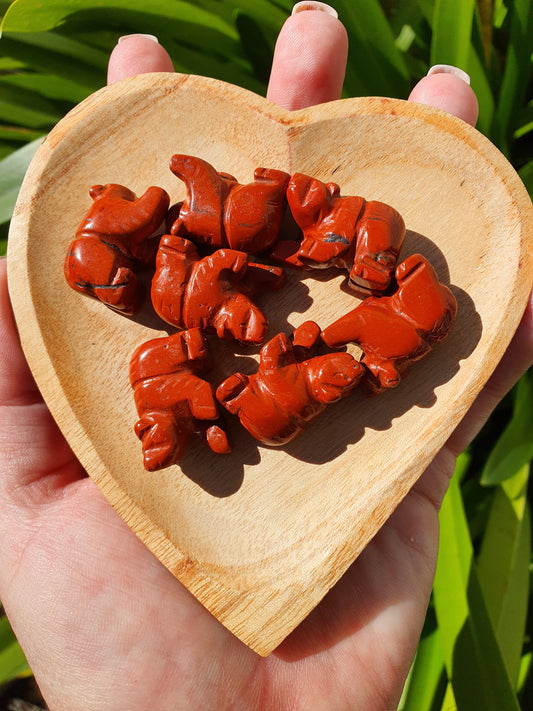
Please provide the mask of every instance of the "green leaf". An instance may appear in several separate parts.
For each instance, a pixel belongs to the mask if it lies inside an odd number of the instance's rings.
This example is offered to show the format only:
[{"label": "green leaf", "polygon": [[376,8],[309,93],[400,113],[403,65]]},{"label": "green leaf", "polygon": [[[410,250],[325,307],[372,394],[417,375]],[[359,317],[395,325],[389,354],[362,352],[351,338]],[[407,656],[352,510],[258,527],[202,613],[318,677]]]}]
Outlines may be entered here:
[{"label": "green leaf", "polygon": [[234,36],[234,30],[216,14],[197,7],[195,3],[178,0],[152,0],[148,3],[144,0],[108,0],[104,2],[97,0],[47,0],[43,2],[39,0],[15,0],[6,13],[0,27],[0,32],[43,32],[53,29],[62,24],[68,19],[77,19],[88,23],[96,12],[102,17],[112,18],[118,10],[137,11],[149,17],[165,18],[177,24],[182,24],[185,29],[189,30],[191,24],[215,30],[229,36]]},{"label": "green leaf", "polygon": [[429,711],[442,695],[445,681],[445,670],[439,632],[437,627],[428,634],[422,636],[411,671],[408,684],[398,711]]},{"label": "green leaf", "polygon": [[16,143],[28,143],[38,138],[42,137],[42,132],[20,127],[0,125],[0,142],[5,143],[9,143],[9,151],[12,151],[16,149]]},{"label": "green leaf", "polygon": [[234,18],[236,12],[241,11],[250,17],[254,19],[256,23],[266,30],[274,32],[274,41],[282,25],[290,15],[292,8],[295,3],[290,0],[280,0],[276,3],[271,0],[223,0],[223,2],[214,4],[212,0],[204,0],[206,7],[217,12],[222,17],[230,21]]},{"label": "green leaf", "polygon": [[395,41],[395,37],[380,5],[376,0],[358,0],[357,4],[349,0],[336,0],[335,7],[346,27],[349,39],[349,54],[345,85],[347,92],[353,95],[368,95],[389,96],[406,98],[409,87],[409,74],[405,60]]},{"label": "green leaf", "polygon": [[460,454],[457,458],[454,473],[454,477],[461,483],[465,477],[472,460],[471,452],[468,448]]},{"label": "green leaf", "polygon": [[458,481],[453,476],[442,506],[440,516],[442,536],[434,588],[435,607],[447,673],[453,687],[453,694],[459,711],[519,711],[518,701],[508,676],[499,646],[495,636],[480,586],[473,556],[473,549]]},{"label": "green leaf", "polygon": [[529,568],[531,552],[530,538],[531,532],[529,511],[527,504],[527,491],[529,476],[529,466],[524,466],[517,474],[497,488],[486,529],[478,562],[479,578],[487,608],[498,640],[511,682],[516,686],[519,678],[523,637],[525,633],[529,593]]},{"label": "green leaf", "polygon": [[518,686],[520,691],[530,675],[533,663],[533,652],[529,651],[524,654],[521,658],[520,662],[520,666]]},{"label": "green leaf", "polygon": [[[168,51],[177,71],[210,76],[260,92],[264,90],[265,81],[258,81],[249,62],[245,56],[234,24],[227,3],[210,3],[211,11],[190,3],[177,0],[146,3],[139,0],[111,0],[107,3],[84,0],[53,1],[45,4],[29,0],[16,0],[4,18],[4,39],[30,43],[31,52],[29,56],[19,48],[7,45],[6,52],[18,59],[24,58],[40,70],[65,75],[65,60],[51,68],[50,61],[57,49],[51,46],[46,54],[33,45],[35,37],[45,38],[52,34],[64,41],[77,42],[76,55],[60,44],[60,48],[80,61],[68,61],[75,73],[66,75],[81,84],[81,90],[93,91],[104,84],[108,57],[119,35],[142,31],[156,35]],[[89,61],[98,61],[98,72],[88,68]],[[267,52],[265,62],[271,62],[271,52]],[[41,30],[51,27],[55,29],[54,33]],[[95,56],[82,56],[85,51]]]},{"label": "green leaf", "polygon": [[6,617],[2,616],[0,619],[0,685],[4,684],[17,678],[32,675],[24,655],[18,643]]},{"label": "green leaf", "polygon": [[255,74],[259,81],[266,85],[268,81],[272,64],[273,47],[271,47],[267,39],[263,30],[253,17],[238,9],[235,16],[235,23],[239,34],[242,47],[252,66]]},{"label": "green leaf", "polygon": [[531,160],[523,166],[519,171],[519,175],[530,195],[533,197],[533,160]]},{"label": "green leaf", "polygon": [[475,7],[475,0],[436,0],[435,5],[433,23],[433,31],[430,58],[431,64],[450,64],[467,71],[470,52],[473,20]]},{"label": "green leaf", "polygon": [[495,445],[488,458],[481,477],[481,483],[486,486],[495,485],[514,475],[533,458],[533,377],[525,373],[515,388],[515,401],[513,415],[510,421]]},{"label": "green leaf", "polygon": [[445,694],[444,699],[440,711],[457,711],[457,704],[454,696],[452,684],[448,683]]},{"label": "green leaf", "polygon": [[498,104],[495,116],[494,139],[499,147],[507,156],[510,152],[510,143],[516,120],[525,97],[531,73],[531,56],[533,52],[533,5],[530,0],[515,0],[511,5],[510,35],[505,64],[505,68],[498,99]]},{"label": "green leaf", "polygon": [[88,93],[102,87],[105,82],[109,53],[92,48],[85,44],[50,32],[46,33],[4,35],[0,40],[0,47],[5,54],[24,63],[28,69],[43,74],[49,73],[59,76],[65,76],[87,88]]},{"label": "green leaf", "polygon": [[493,122],[495,107],[495,103],[491,85],[483,64],[473,46],[471,45],[466,70],[471,79],[471,85],[478,99],[479,111],[478,121],[476,127],[482,132],[489,137],[491,132]]},{"label": "green leaf", "polygon": [[29,94],[37,101],[39,96],[49,100],[50,106],[58,106],[50,101],[73,104],[81,102],[88,96],[89,91],[78,83],[66,77],[61,77],[54,74],[36,73],[18,73],[10,74],[0,77],[0,86],[13,87],[15,90],[15,97],[19,96],[23,93]]},{"label": "green leaf", "polygon": [[0,77],[0,122],[15,124],[37,129],[52,126],[61,118],[61,114],[58,110],[57,105],[43,97],[37,95],[33,92],[15,84],[4,81],[6,77]]},{"label": "green leaf", "polygon": [[23,178],[32,159],[42,141],[42,137],[28,144],[9,155],[0,162],[0,225],[8,222],[11,218],[12,213]]},{"label": "green leaf", "polygon": [[[138,0],[110,0],[103,2],[96,0],[54,0],[44,3],[33,0],[16,0],[6,14],[2,23],[2,32],[7,33],[46,33],[53,28],[59,33],[74,36],[81,31],[86,33],[95,28],[114,31],[114,40],[109,49],[114,45],[118,36],[138,32],[141,27],[143,32],[157,35],[170,52],[169,44],[174,43],[180,48],[193,49],[205,56],[218,56],[220,61],[226,61],[240,52],[237,33],[233,25],[224,20],[215,12],[210,12],[192,3],[179,0],[153,0],[149,3]],[[193,70],[194,73],[201,73],[201,69]]]}]

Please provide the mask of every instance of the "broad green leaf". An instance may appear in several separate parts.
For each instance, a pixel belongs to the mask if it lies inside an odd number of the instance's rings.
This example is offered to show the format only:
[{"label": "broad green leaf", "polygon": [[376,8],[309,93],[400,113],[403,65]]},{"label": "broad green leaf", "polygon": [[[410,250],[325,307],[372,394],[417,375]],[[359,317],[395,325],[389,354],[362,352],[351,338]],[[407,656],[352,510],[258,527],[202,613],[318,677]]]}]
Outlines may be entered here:
[{"label": "broad green leaf", "polygon": [[508,13],[507,4],[507,0],[494,0],[493,21],[494,28],[501,28],[506,18]]},{"label": "broad green leaf", "polygon": [[515,401],[513,415],[510,421],[495,445],[488,458],[481,477],[481,484],[488,486],[497,484],[514,475],[533,458],[533,377],[527,373],[520,380],[515,389]]},{"label": "broad green leaf", "polygon": [[262,28],[253,17],[241,11],[237,11],[235,15],[235,23],[239,34],[242,47],[252,66],[257,79],[266,85],[268,81],[272,64],[273,47],[271,47]]},{"label": "broad green leaf", "polygon": [[533,120],[523,124],[516,129],[514,133],[514,138],[517,139],[521,138],[532,131],[533,131]]},{"label": "broad green leaf", "polygon": [[277,35],[282,25],[290,15],[292,8],[295,3],[290,0],[282,0],[278,2],[274,2],[271,0],[225,0],[218,2],[211,0],[204,0],[205,7],[215,12],[226,19],[231,20],[235,17],[235,13],[240,11],[251,17],[263,28],[270,28],[274,33],[274,40]]},{"label": "broad green leaf", "polygon": [[0,97],[0,123],[17,124],[32,129],[48,129],[55,124],[60,117],[58,113],[48,113],[43,111],[35,110],[14,104],[8,101],[3,101]]},{"label": "broad green leaf", "polygon": [[[67,47],[60,48],[81,61],[72,63],[76,73],[67,77],[81,84],[80,91],[86,94],[104,85],[109,54],[119,35],[141,31],[157,35],[170,54],[177,71],[210,76],[260,92],[264,90],[264,83],[258,82],[249,63],[246,59],[235,27],[214,14],[187,2],[155,3],[126,2],[122,0],[112,0],[108,3],[83,1],[77,4],[73,2],[53,2],[35,9],[24,25],[25,29],[36,30],[49,25],[52,19],[59,24],[55,32],[17,33],[10,31],[23,25],[10,23],[11,11],[20,6],[27,12],[33,0],[18,0],[6,15],[4,26],[4,39],[30,43],[31,50],[30,59],[24,52],[15,53],[17,47],[6,46],[6,51],[19,59],[22,55],[42,69],[61,75],[65,75],[65,62],[52,68],[49,61],[54,57],[55,47],[43,56],[33,44],[36,37],[47,37],[52,34],[62,40],[77,42],[76,55]],[[98,61],[98,72],[87,68],[88,60]],[[40,22],[42,11],[49,22]],[[96,55],[84,57],[84,50]],[[268,51],[266,61],[270,62],[272,54]],[[72,11],[65,16],[66,8]],[[81,9],[74,11],[78,4]]]},{"label": "broad green leaf", "polygon": [[[23,33],[10,32],[0,39],[0,48],[5,48],[3,53],[12,56],[8,49],[12,46],[10,40],[16,40],[24,45],[26,50],[30,47],[47,51],[49,53],[61,57],[63,62],[67,58],[85,65],[93,70],[94,68],[107,69],[108,53],[93,47],[72,37],[63,36],[55,32],[37,32]],[[31,57],[23,61],[27,66],[31,64]],[[40,63],[37,68],[43,70]],[[62,65],[54,65],[59,69]]]},{"label": "broad green leaf", "polygon": [[467,449],[460,454],[457,458],[454,472],[453,476],[461,483],[466,475],[472,459],[470,451]]},{"label": "broad green leaf", "polygon": [[439,632],[437,627],[428,634],[422,636],[411,671],[404,695],[398,711],[429,711],[442,695],[445,682],[445,670]]},{"label": "broad green leaf", "polygon": [[24,62],[28,69],[41,73],[48,73],[60,76],[67,76],[70,80],[81,84],[89,92],[101,87],[105,82],[109,52],[93,49],[82,43],[61,36],[56,33],[6,34],[0,40],[0,49],[6,55]]},{"label": "broad green leaf", "polygon": [[505,64],[505,68],[501,85],[495,117],[494,136],[497,145],[506,155],[510,155],[510,141],[515,125],[515,121],[525,97],[531,73],[531,57],[533,50],[533,5],[530,0],[514,0],[511,6],[510,35]]},{"label": "broad green leaf", "polygon": [[520,664],[520,668],[518,685],[519,691],[530,675],[533,663],[533,652],[529,651],[524,654],[521,659]]},{"label": "broad green leaf", "polygon": [[478,562],[479,579],[492,624],[495,631],[511,682],[516,686],[519,677],[522,643],[525,631],[529,593],[529,568],[531,552],[530,538],[531,534],[530,519],[527,503],[527,490],[529,478],[529,466],[524,466],[520,471],[497,488],[486,529]]},{"label": "broad green leaf", "polygon": [[[394,7],[387,12],[387,19],[394,33],[398,35],[401,31],[402,27],[407,26],[411,27],[418,34],[423,24],[431,20],[433,11],[432,0],[401,0],[394,3]],[[383,6],[383,2],[379,3]]]},{"label": "broad green leaf", "polygon": [[149,3],[138,0],[110,0],[103,2],[96,0],[53,0],[43,3],[32,0],[16,0],[5,15],[2,25],[2,32],[44,32],[55,29],[62,34],[67,33],[71,36],[81,31],[87,31],[95,28],[113,30],[115,34],[113,46],[118,36],[142,31],[156,35],[168,49],[169,42],[174,42],[184,48],[193,48],[207,56],[218,55],[222,62],[239,53],[238,37],[234,27],[219,17],[216,12],[209,12],[193,3],[180,0],[153,0]]},{"label": "broad green leaf", "polygon": [[45,0],[15,0],[6,12],[0,27],[0,32],[44,32],[55,28],[69,19],[76,18],[88,21],[92,18],[91,11],[100,11],[107,14],[122,10],[139,12],[145,15],[163,18],[173,22],[179,21],[186,26],[192,24],[202,26],[232,36],[234,32],[229,24],[221,19],[217,14],[198,7],[192,2],[184,2],[180,0],[152,0],[148,3],[144,0],[108,0],[104,3],[99,0]]},{"label": "broad green leaf", "polygon": [[41,143],[43,139],[39,139],[30,143],[9,155],[0,162],[0,225],[8,222],[11,218],[12,213],[22,181],[29,165],[33,157]]},{"label": "broad green leaf", "polygon": [[435,5],[433,23],[433,30],[430,59],[431,64],[449,64],[467,70],[470,53],[473,20],[475,7],[475,0],[436,0]]},{"label": "broad green leaf", "polygon": [[[43,123],[56,122],[61,117],[61,113],[57,110],[57,104],[20,85],[17,86],[16,80],[9,82],[8,77],[0,77],[0,104],[13,107],[15,112],[15,117],[13,121],[2,117],[3,121],[11,123],[18,123],[32,127],[38,127]],[[17,122],[16,115],[17,109],[30,117],[35,115],[35,119],[26,119],[33,122],[23,124],[23,119]]]},{"label": "broad green leaf", "polygon": [[22,92],[31,92],[31,96],[36,97],[40,96],[52,101],[67,102],[70,104],[80,102],[88,96],[88,90],[76,82],[66,77],[61,77],[54,74],[28,73],[22,73],[18,73],[8,74],[0,77],[0,86],[5,86],[14,87],[18,95]]},{"label": "broad green leaf", "polygon": [[10,149],[12,151],[18,147],[16,143],[28,143],[42,136],[42,132],[35,131],[30,129],[12,126],[0,125],[0,142],[4,142],[9,143]]},{"label": "broad green leaf", "polygon": [[448,683],[445,694],[443,702],[440,711],[457,711],[457,703],[456,703],[453,691],[453,687],[451,683]]},{"label": "broad green leaf", "polygon": [[491,623],[480,586],[475,565],[472,545],[458,481],[454,476],[440,512],[441,530],[441,542],[434,588],[434,600],[446,669],[451,682],[458,711],[519,711],[519,704],[508,675]]},{"label": "broad green leaf", "polygon": [[357,4],[349,0],[337,0],[334,5],[346,27],[350,44],[345,86],[348,93],[354,95],[379,95],[405,98],[408,94],[409,82],[409,73],[403,56],[396,45],[394,36],[378,0],[358,0]]},{"label": "broad green leaf", "polygon": [[0,685],[4,684],[16,678],[32,675],[24,655],[18,643],[6,617],[2,616],[0,619]]},{"label": "broad green leaf", "polygon": [[14,150],[12,145],[11,144],[7,144],[4,142],[0,142],[0,160],[1,160],[11,154]]},{"label": "broad green leaf", "polygon": [[477,124],[477,128],[486,135],[490,137],[491,130],[494,116],[495,106],[494,97],[486,71],[478,55],[473,46],[471,46],[468,58],[468,62],[466,70],[471,79],[471,85],[478,99],[479,109],[479,115]]},{"label": "broad green leaf", "polygon": [[210,56],[199,50],[187,48],[172,40],[166,40],[165,45],[172,57],[175,70],[182,73],[207,76],[240,86],[260,94],[264,91],[265,86],[253,76],[252,67],[243,67],[241,62],[235,59],[223,61],[218,57]]},{"label": "broad green leaf", "polygon": [[[0,73],[19,71],[24,69],[25,65],[23,62],[7,57],[0,56]],[[0,43],[0,50],[2,46]]]}]

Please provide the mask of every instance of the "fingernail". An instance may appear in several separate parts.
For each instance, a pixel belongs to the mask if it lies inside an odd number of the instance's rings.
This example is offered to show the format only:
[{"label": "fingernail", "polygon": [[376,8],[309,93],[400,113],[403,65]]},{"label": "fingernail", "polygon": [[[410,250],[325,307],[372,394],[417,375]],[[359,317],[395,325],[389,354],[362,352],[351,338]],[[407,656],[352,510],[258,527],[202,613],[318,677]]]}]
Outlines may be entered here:
[{"label": "fingernail", "polygon": [[293,15],[299,12],[312,10],[324,12],[338,19],[338,14],[336,10],[327,4],[322,2],[307,2],[303,1],[295,4],[292,11],[292,15]]},{"label": "fingernail", "polygon": [[439,64],[431,67],[426,75],[428,76],[439,73],[444,73],[453,75],[463,80],[466,84],[470,85],[470,76],[464,71],[452,65]]},{"label": "fingernail", "polygon": [[117,44],[126,39],[134,37],[143,37],[151,40],[155,42],[155,43],[159,43],[158,39],[156,36],[149,34],[135,33],[137,34],[131,34],[122,36],[118,38]]}]

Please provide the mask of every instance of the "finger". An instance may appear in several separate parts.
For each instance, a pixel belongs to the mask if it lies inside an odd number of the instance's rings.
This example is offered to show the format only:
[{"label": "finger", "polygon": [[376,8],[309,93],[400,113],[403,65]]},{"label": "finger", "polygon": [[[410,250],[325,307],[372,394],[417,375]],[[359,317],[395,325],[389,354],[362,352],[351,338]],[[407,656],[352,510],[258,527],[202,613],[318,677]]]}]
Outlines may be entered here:
[{"label": "finger", "polygon": [[282,27],[275,48],[271,73],[267,93],[268,99],[287,109],[294,110],[340,98],[345,74],[348,51],[348,40],[346,30],[337,17],[336,11],[325,3],[315,2],[299,2],[294,6],[292,15]]},{"label": "finger", "polygon": [[7,279],[7,262],[6,258],[0,258],[0,407],[6,405],[20,405],[31,404],[41,398],[23,354],[20,344],[8,292]]},{"label": "finger", "polygon": [[126,35],[120,38],[109,59],[107,83],[110,84],[128,77],[151,72],[174,72],[172,61],[166,51],[159,43],[155,36],[142,34]]},{"label": "finger", "polygon": [[[67,484],[85,476],[46,407],[27,364],[20,343],[8,293],[6,259],[2,258],[0,262],[0,463],[0,495],[4,503],[11,499],[13,503],[21,503],[25,506],[52,499],[54,493]],[[24,490],[24,486],[43,480],[43,486],[39,491],[35,489],[33,498],[29,498]]]},{"label": "finger", "polygon": [[468,75],[458,68],[447,65],[436,65],[429,70],[428,75],[418,82],[409,96],[409,101],[439,108],[459,118],[473,126],[476,124],[479,112],[479,108],[477,98],[470,85],[470,79]]}]

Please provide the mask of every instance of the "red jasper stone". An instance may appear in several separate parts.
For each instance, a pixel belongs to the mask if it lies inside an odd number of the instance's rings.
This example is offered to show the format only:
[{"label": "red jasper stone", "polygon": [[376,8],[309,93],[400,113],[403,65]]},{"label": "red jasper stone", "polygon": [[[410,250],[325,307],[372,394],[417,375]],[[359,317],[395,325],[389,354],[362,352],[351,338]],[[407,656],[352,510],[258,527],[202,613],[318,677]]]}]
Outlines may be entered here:
[{"label": "red jasper stone", "polygon": [[217,172],[213,166],[200,158],[178,154],[171,157],[170,170],[186,184],[188,198],[174,210],[178,213],[169,232],[202,244],[207,244],[216,248],[227,247],[250,254],[264,251],[270,248],[278,238],[284,212],[286,188],[290,177],[284,171],[262,168],[255,169],[253,183],[240,185],[232,175]]},{"label": "red jasper stone", "polygon": [[272,250],[272,258],[298,267],[321,268],[335,267],[345,269],[350,273],[349,285],[353,290],[366,296],[370,294],[381,294],[388,288],[405,235],[404,221],[397,211],[385,203],[374,201],[367,202],[362,197],[350,196],[341,196],[339,186],[334,183],[324,183],[307,175],[296,173],[291,177],[287,189],[287,201],[293,217],[303,234],[301,242],[280,240]]},{"label": "red jasper stone", "polygon": [[139,199],[126,187],[116,184],[94,185],[89,192],[94,201],[69,248],[64,265],[64,272],[68,283],[75,290],[97,298],[108,306],[130,315],[134,313],[141,299],[142,292],[137,275],[138,271],[153,263],[157,241],[149,239],[162,223],[169,206],[169,196],[162,188],[150,187]]},{"label": "red jasper stone", "polygon": [[371,392],[377,393],[397,385],[411,364],[419,360],[431,351],[433,345],[444,340],[449,333],[456,318],[457,302],[450,289],[440,282],[432,266],[423,256],[416,254],[410,256],[396,268],[397,288],[391,296],[367,298],[354,309],[323,330],[322,339],[330,347],[339,347],[351,342],[358,344],[365,353],[361,361],[368,370],[366,383]]},{"label": "red jasper stone", "polygon": [[[235,373],[220,384],[216,392],[217,398],[229,412],[238,416],[242,424],[256,439],[265,444],[279,446],[292,440],[330,404],[348,395],[358,382],[364,369],[349,353],[333,353],[315,356],[311,355],[320,331],[316,324],[308,322],[294,332],[293,340],[283,333],[279,334],[261,348],[259,368],[255,374],[248,376],[241,373]],[[298,360],[296,352],[300,358],[306,353],[311,356],[304,360]],[[293,346],[298,343],[298,352]]]},{"label": "red jasper stone", "polygon": [[160,317],[168,323],[181,328],[199,328],[206,333],[216,333],[220,339],[232,338],[244,343],[263,343],[266,334],[268,323],[262,311],[252,302],[251,297],[265,290],[280,288],[284,282],[284,274],[280,268],[251,263],[245,253],[228,249],[221,249],[200,260],[196,247],[191,241],[175,235],[164,235],[161,240],[156,260],[156,271],[152,281],[151,293],[153,306]]},{"label": "red jasper stone", "polygon": [[137,348],[130,361],[130,382],[134,390],[134,397],[139,419],[135,425],[135,433],[141,441],[145,469],[152,471],[166,467],[179,461],[183,456],[190,437],[193,433],[200,433],[206,440],[210,448],[217,453],[228,453],[230,449],[226,434],[218,424],[213,424],[220,416],[213,386],[198,375],[208,367],[209,359],[206,342],[199,329],[192,329],[148,341]]}]

